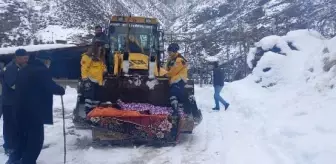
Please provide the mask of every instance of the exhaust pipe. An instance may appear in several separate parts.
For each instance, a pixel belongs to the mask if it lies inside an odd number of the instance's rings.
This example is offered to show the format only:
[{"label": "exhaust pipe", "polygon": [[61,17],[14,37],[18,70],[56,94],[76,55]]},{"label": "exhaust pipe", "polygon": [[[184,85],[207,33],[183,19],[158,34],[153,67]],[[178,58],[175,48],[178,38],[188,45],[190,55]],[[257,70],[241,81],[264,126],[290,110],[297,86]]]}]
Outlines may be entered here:
[{"label": "exhaust pipe", "polygon": [[156,66],[155,60],[155,56],[151,56],[150,60],[149,69],[149,78],[153,79],[155,76],[154,74],[155,70],[155,64]]}]

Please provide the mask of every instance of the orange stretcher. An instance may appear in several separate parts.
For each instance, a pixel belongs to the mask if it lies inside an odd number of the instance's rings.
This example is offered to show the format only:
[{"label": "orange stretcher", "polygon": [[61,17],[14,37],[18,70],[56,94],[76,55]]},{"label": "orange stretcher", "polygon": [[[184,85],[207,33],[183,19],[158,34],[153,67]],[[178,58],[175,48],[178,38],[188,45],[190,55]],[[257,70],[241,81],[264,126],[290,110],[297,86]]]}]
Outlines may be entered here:
[{"label": "orange stretcher", "polygon": [[165,115],[153,115],[141,114],[141,113],[137,111],[125,110],[120,110],[115,108],[109,107],[96,107],[98,108],[94,108],[88,115],[89,118],[96,117],[115,117],[119,118],[128,117],[150,117],[163,118],[167,118],[167,116]]}]

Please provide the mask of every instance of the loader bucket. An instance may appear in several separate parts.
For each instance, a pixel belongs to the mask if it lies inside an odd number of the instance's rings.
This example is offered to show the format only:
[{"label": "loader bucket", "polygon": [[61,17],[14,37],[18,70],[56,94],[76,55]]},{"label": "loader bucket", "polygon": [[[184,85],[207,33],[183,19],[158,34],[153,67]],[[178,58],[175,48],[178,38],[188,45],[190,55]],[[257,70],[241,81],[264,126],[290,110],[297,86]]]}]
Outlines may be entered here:
[{"label": "loader bucket", "polygon": [[[85,129],[92,129],[93,140],[96,142],[110,141],[114,143],[129,142],[139,141],[140,142],[147,142],[154,143],[152,142],[167,143],[176,143],[176,139],[168,133],[163,135],[166,137],[161,138],[157,138],[157,133],[154,135],[147,133],[148,129],[143,128],[147,126],[154,127],[150,131],[156,131],[155,128],[160,123],[155,121],[157,117],[153,116],[145,117],[123,118],[123,119],[115,117],[99,117],[102,122],[108,122],[108,125],[99,123],[95,124],[86,119],[84,104],[84,99],[80,93],[82,91],[80,82],[78,90],[79,92],[77,107],[74,111],[74,123],[76,128]],[[169,96],[170,98],[169,89],[169,82],[167,78],[163,78],[149,79],[148,76],[121,76],[119,77],[106,77],[105,85],[99,90],[98,98],[102,102],[110,102],[115,103],[120,99],[126,103],[145,103],[163,107],[170,107]],[[201,120],[202,115],[196,104],[194,97],[194,84],[192,80],[189,80],[185,88],[186,90],[186,97],[188,102],[186,106],[195,116],[193,120],[181,118],[174,118],[168,117],[165,119],[159,121],[165,121],[167,120],[172,123],[175,122],[179,124],[178,129],[178,133],[191,133],[195,127]]]}]

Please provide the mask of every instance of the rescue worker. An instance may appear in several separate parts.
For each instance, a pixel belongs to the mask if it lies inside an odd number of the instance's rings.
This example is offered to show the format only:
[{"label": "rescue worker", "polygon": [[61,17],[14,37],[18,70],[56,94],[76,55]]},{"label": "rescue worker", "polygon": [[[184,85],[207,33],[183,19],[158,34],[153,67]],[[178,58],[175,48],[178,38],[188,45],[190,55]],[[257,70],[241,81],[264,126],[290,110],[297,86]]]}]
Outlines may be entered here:
[{"label": "rescue worker", "polygon": [[220,93],[224,86],[224,72],[219,67],[218,61],[214,63],[213,76],[213,83],[215,94],[214,92],[215,108],[214,106],[213,110],[220,110],[219,102],[221,102],[225,107],[225,109],[226,111],[230,104],[225,101],[221,96]]},{"label": "rescue worker", "polygon": [[[179,49],[179,45],[177,43],[173,43],[169,45],[167,50],[169,54],[169,57],[167,63],[166,70],[168,71],[166,75],[165,76],[169,78],[170,88],[170,100],[173,111],[172,117],[176,117],[174,118],[180,117],[179,113],[183,112],[188,115],[189,120],[190,118],[192,119],[191,111],[189,110],[184,109],[184,103],[186,103],[187,99],[184,89],[188,79],[187,76],[188,75],[187,62],[185,58],[179,53],[178,54]],[[172,130],[172,135],[178,137],[178,131],[179,119],[174,119],[177,120],[177,121]]]},{"label": "rescue worker", "polygon": [[4,144],[3,146],[6,154],[9,155],[10,152],[14,149],[14,145],[13,141],[15,136],[15,113],[13,107],[14,103],[15,89],[15,84],[17,75],[20,69],[26,65],[29,57],[27,52],[23,49],[18,49],[15,53],[15,59],[8,64],[3,68],[2,77],[2,98],[3,120],[3,130]]},{"label": "rescue worker", "polygon": [[170,98],[171,104],[174,109],[174,112],[178,112],[178,109],[182,107],[183,105],[183,101],[185,100],[184,89],[188,79],[187,78],[188,73],[187,66],[187,62],[185,58],[179,53],[178,54],[179,46],[179,45],[175,43],[171,43],[173,44],[170,44],[167,50],[169,54],[169,57],[167,63],[166,70],[168,71],[166,75],[169,79],[170,87],[170,93],[171,97]]},{"label": "rescue worker", "polygon": [[85,111],[87,115],[93,108],[94,108],[98,106],[100,102],[98,96],[98,91],[101,87],[103,84],[103,78],[105,73],[106,75],[107,71],[105,61],[105,50],[103,46],[103,41],[99,40],[95,40],[97,41],[90,47],[86,53],[82,54],[81,63],[81,76],[84,90],[83,92],[83,96],[85,99]]},{"label": "rescue worker", "polygon": [[42,149],[44,138],[44,124],[53,125],[53,95],[64,95],[65,91],[64,88],[58,85],[52,80],[52,76],[50,70],[48,69],[50,65],[50,58],[42,56],[36,56],[36,59],[30,59],[27,66],[21,69],[17,76],[17,79],[15,85],[16,86],[14,106],[16,113],[18,128],[18,140],[14,150],[6,164],[12,164],[16,163],[25,164],[36,164],[36,161]]}]

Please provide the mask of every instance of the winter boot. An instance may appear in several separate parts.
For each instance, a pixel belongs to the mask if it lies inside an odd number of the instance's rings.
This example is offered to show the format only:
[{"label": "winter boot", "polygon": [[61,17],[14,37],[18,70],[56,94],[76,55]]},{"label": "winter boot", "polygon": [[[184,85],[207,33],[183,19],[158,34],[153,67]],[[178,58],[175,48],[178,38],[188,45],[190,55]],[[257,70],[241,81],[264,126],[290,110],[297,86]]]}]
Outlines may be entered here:
[{"label": "winter boot", "polygon": [[214,108],[212,108],[212,110],[217,111],[221,110],[220,109],[216,107]]},{"label": "winter boot", "polygon": [[225,106],[225,110],[227,110],[230,105],[228,102],[227,104],[223,105]]}]

